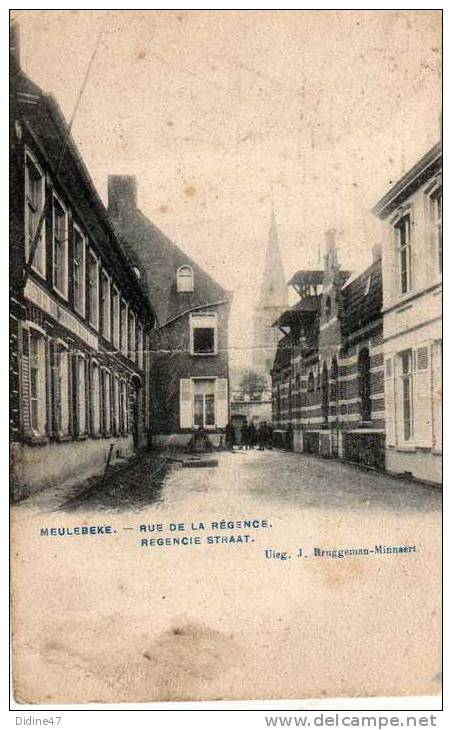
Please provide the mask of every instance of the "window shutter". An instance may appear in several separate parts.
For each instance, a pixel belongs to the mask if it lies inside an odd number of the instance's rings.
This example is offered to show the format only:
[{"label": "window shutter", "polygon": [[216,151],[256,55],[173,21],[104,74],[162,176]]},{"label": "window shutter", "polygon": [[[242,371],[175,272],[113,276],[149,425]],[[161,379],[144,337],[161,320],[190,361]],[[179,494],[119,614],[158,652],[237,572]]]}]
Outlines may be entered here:
[{"label": "window shutter", "polygon": [[394,373],[393,357],[388,357],[385,361],[385,416],[386,438],[386,444],[389,446],[394,446],[396,442],[395,413]]},{"label": "window shutter", "polygon": [[228,380],[224,378],[217,378],[216,383],[216,424],[217,428],[223,428],[227,425],[228,419]]},{"label": "window shutter", "polygon": [[53,415],[54,432],[58,434],[61,430],[61,383],[59,375],[58,344],[54,340],[51,344],[51,369],[52,373],[51,380]]},{"label": "window shutter", "polygon": [[180,428],[192,428],[193,424],[193,384],[191,379],[180,379]]},{"label": "window shutter", "polygon": [[434,342],[433,350],[432,371],[433,397],[433,409],[434,421],[433,425],[434,429],[434,445],[436,449],[441,450],[442,448],[442,341]]},{"label": "window shutter", "polygon": [[417,366],[415,371],[414,392],[414,431],[415,445],[422,447],[432,447],[433,434],[432,423],[432,391],[430,354],[428,346],[423,346],[417,349],[416,354]]},{"label": "window shutter", "polygon": [[21,412],[22,428],[24,436],[25,435],[31,432],[30,406],[30,338],[29,329],[25,327],[22,327],[22,344],[21,367]]}]

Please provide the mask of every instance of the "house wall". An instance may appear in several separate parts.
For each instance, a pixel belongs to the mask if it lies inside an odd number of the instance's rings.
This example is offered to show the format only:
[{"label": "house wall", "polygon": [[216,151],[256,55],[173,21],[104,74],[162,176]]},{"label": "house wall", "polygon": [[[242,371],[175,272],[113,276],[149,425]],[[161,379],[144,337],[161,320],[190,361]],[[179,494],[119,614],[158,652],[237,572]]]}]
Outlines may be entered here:
[{"label": "house wall", "polygon": [[[70,143],[57,176],[55,169],[66,128],[55,102],[42,94],[25,76],[16,74],[12,79],[10,184],[11,194],[10,223],[11,268],[10,327],[10,399],[11,485],[13,499],[19,499],[34,491],[101,472],[112,444],[114,458],[127,455],[148,444],[148,420],[145,413],[146,356],[139,340],[130,341],[126,353],[119,352],[113,341],[113,327],[104,331],[100,293],[98,325],[91,324],[88,291],[88,250],[92,249],[99,261],[98,286],[103,269],[117,286],[136,319],[136,334],[141,323],[144,337],[153,322],[152,312],[110,224],[74,145]],[[44,203],[56,193],[67,210],[64,292],[58,291],[54,281],[54,225],[52,205],[47,208],[43,230],[46,265],[42,274],[31,269],[23,280],[26,243],[25,158],[27,150],[42,170]],[[84,312],[76,309],[74,273],[75,223],[80,227],[86,242]],[[122,408],[113,393],[115,380],[124,387]],[[106,375],[104,388],[96,386],[95,369]],[[29,349],[37,336],[39,344],[38,358]],[[113,302],[109,300],[109,316],[113,323]],[[27,92],[22,101],[22,88]],[[35,388],[36,369],[38,384]]]},{"label": "house wall", "polygon": [[[442,186],[437,165],[434,173],[413,182],[411,195],[401,195],[396,201],[391,212],[384,215],[383,232],[383,271],[384,353],[387,421],[386,460],[387,469],[394,473],[406,473],[427,482],[441,483],[442,476],[442,274],[430,210],[430,194]],[[401,215],[410,214],[411,226],[411,287],[407,294],[400,292],[400,262],[394,226]],[[411,433],[407,439],[404,422],[402,352],[410,352],[412,366],[411,381],[412,394],[411,411]]]}]

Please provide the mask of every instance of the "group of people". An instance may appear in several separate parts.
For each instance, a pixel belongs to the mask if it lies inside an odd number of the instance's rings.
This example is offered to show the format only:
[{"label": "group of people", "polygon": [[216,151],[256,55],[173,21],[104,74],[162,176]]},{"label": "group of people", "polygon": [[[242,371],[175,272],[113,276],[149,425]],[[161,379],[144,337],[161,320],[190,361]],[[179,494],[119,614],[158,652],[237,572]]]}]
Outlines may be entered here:
[{"label": "group of people", "polygon": [[[260,423],[257,428],[252,421],[249,423],[245,420],[240,428],[240,442],[239,447],[243,449],[252,449],[257,446],[260,451],[266,448],[272,448],[273,432],[273,427],[265,421]],[[226,445],[229,449],[233,448],[236,442],[236,437],[234,425],[230,421],[226,427]]]}]

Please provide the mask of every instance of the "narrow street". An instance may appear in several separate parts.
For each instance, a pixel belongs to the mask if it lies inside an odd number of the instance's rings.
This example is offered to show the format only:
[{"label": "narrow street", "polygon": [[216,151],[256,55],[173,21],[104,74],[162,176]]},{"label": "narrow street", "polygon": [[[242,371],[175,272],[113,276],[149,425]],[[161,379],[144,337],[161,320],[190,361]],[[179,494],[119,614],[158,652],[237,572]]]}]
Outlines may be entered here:
[{"label": "narrow street", "polygon": [[[175,463],[169,467],[158,456],[148,456],[79,498],[73,497],[62,510],[45,511],[32,499],[13,508],[13,519],[21,526],[14,546],[17,553],[16,581],[28,587],[15,595],[23,620],[15,638],[18,670],[27,665],[19,695],[30,700],[51,702],[53,694],[69,702],[76,696],[84,701],[163,700],[294,697],[405,694],[423,690],[435,694],[440,690],[441,490],[296,453],[254,450],[219,454],[217,468],[184,468]],[[101,525],[111,524],[112,535],[41,536],[41,528]],[[315,558],[315,550],[372,548],[372,554],[335,559]],[[377,555],[373,549],[377,546],[410,546],[409,553]],[[235,528],[236,521],[255,521],[258,527]],[[188,544],[174,544],[173,539],[193,538]],[[36,576],[35,554],[40,555],[40,572]],[[297,557],[301,547],[307,559]]]}]

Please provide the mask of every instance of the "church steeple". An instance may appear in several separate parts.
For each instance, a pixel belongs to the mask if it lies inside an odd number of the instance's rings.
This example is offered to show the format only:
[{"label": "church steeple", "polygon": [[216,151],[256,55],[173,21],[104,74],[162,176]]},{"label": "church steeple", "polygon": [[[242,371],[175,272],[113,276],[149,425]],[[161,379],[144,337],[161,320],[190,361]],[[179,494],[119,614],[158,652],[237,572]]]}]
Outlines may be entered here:
[{"label": "church steeple", "polygon": [[288,295],[286,282],[281,258],[277,228],[276,219],[273,204],[272,205],[271,216],[268,241],[266,250],[264,270],[261,284],[258,308],[287,307],[288,303]]},{"label": "church steeple", "polygon": [[269,380],[278,341],[281,336],[280,330],[272,326],[282,313],[288,306],[288,293],[280,251],[275,213],[272,205],[270,225],[259,298],[254,315],[254,331],[252,365],[253,369],[264,375]]}]

